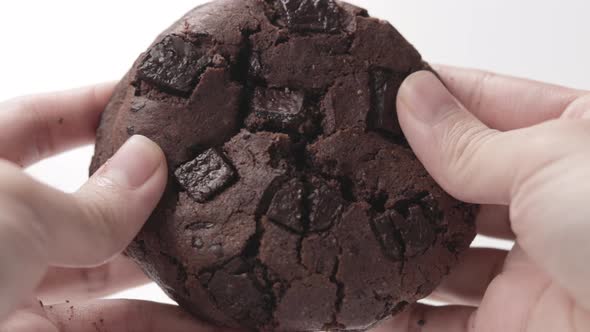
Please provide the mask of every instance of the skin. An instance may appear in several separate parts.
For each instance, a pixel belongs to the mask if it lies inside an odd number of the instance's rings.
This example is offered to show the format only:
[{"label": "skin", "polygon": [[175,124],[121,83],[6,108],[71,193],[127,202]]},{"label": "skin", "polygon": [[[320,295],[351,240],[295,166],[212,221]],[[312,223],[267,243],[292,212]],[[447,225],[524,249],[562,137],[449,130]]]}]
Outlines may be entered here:
[{"label": "skin", "polygon": [[477,220],[479,233],[515,240],[516,244],[510,252],[488,249],[470,249],[461,265],[453,271],[433,296],[451,305],[438,307],[417,305],[396,319],[382,324],[377,331],[491,332],[495,331],[518,332],[575,332],[590,330],[590,240],[590,207],[585,201],[590,191],[590,152],[586,147],[590,134],[590,95],[586,92],[472,70],[446,67],[437,67],[444,85],[432,74],[427,72],[416,73],[406,80],[398,95],[398,117],[412,148],[431,174],[444,189],[459,199],[484,205]]},{"label": "skin", "polygon": [[[585,201],[590,192],[589,152],[584,143],[590,138],[590,96],[586,92],[467,69],[437,67],[444,85],[432,74],[425,72],[415,73],[403,84],[398,97],[398,117],[411,146],[434,178],[450,193],[459,199],[483,205],[477,220],[478,232],[493,237],[516,240],[516,246],[509,252],[493,249],[470,249],[458,266],[431,297],[450,304],[437,307],[419,304],[378,326],[375,331],[412,332],[511,331],[590,331],[590,270],[590,223],[586,220],[590,207]],[[161,150],[145,137],[134,137],[75,194],[64,194],[37,182],[23,173],[22,168],[51,155],[93,140],[99,116],[112,92],[112,84],[61,93],[21,98],[0,105],[0,193],[0,322],[0,332],[45,331],[207,331],[220,330],[193,319],[174,306],[139,301],[95,299],[100,296],[147,282],[142,273],[120,254],[140,228],[159,199],[166,182],[166,165]]]},{"label": "skin", "polygon": [[20,98],[0,104],[0,226],[0,332],[34,331],[38,332],[133,331],[207,331],[218,330],[193,319],[174,306],[141,301],[117,300],[97,300],[99,296],[148,282],[139,269],[120,254],[139,230],[159,200],[167,180],[167,168],[164,156],[159,147],[145,137],[134,136],[98,171],[75,194],[65,194],[38,182],[24,173],[21,169],[42,159],[76,146],[93,142],[100,115],[113,91],[114,83],[64,92]]}]

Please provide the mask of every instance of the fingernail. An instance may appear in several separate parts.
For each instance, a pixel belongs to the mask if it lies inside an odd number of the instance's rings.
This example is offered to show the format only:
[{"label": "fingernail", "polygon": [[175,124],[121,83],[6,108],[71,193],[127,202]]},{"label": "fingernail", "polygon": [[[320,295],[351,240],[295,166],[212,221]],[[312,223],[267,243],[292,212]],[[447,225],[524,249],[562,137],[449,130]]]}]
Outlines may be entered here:
[{"label": "fingernail", "polygon": [[163,158],[161,150],[154,142],[143,136],[135,135],[128,139],[127,141],[104,166],[100,176],[107,178],[116,184],[131,188],[137,188],[147,181],[156,171],[162,162]]},{"label": "fingernail", "polygon": [[446,113],[456,109],[457,105],[457,101],[450,93],[438,78],[432,73],[428,71],[421,71],[411,75],[405,80],[400,89],[398,95],[399,110],[403,111],[407,111],[416,119],[430,125],[437,123],[439,119],[443,119]]}]

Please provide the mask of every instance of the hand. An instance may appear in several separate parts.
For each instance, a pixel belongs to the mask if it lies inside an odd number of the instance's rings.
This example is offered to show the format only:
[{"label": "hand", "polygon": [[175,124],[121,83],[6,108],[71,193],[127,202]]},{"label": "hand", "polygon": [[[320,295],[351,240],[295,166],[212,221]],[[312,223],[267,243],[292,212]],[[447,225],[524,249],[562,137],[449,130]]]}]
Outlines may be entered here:
[{"label": "hand", "polygon": [[[117,300],[108,301],[91,299],[119,290],[147,282],[146,277],[130,261],[119,254],[137,233],[161,197],[167,178],[166,162],[160,148],[145,137],[134,136],[75,194],[65,194],[36,181],[23,173],[22,168],[51,155],[79,145],[92,142],[100,115],[113,90],[113,85],[109,84],[69,92],[22,98],[0,104],[0,332],[133,331],[188,331],[211,330],[207,326],[195,321],[176,307],[148,302]],[[68,300],[87,300],[82,305]]]},{"label": "hand", "polygon": [[506,331],[563,332],[590,331],[590,154],[590,93],[465,69],[439,67],[438,71],[446,87],[432,73],[419,72],[407,79],[398,95],[398,117],[410,144],[427,169],[442,187],[458,199],[483,205],[476,224],[481,234],[516,240],[516,244],[510,253],[491,249],[469,249],[462,263],[443,283],[433,296],[453,305],[438,307],[418,305],[401,316],[381,326],[380,330],[398,331],[477,332]]}]

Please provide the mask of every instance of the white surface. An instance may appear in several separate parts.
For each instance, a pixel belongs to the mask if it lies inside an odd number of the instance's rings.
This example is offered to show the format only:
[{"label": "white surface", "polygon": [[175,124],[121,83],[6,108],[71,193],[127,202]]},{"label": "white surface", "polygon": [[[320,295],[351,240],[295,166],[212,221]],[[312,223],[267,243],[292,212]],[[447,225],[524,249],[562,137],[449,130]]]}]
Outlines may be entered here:
[{"label": "white surface", "polygon": [[[371,0],[353,2],[368,8],[371,14],[391,21],[421,52],[428,61],[482,68],[586,89],[590,87],[590,44],[586,41],[590,31],[590,22],[587,18],[590,3],[584,0],[549,1],[545,0],[493,0],[484,1],[462,0],[445,1],[435,0]],[[67,88],[120,78],[140,52],[145,49],[156,35],[189,9],[206,1],[191,0],[158,1],[120,0],[86,1],[47,0],[0,1],[0,100],[20,95]],[[52,158],[29,169],[30,173],[42,180],[66,191],[74,191],[85,181],[92,148],[86,147]],[[155,286],[151,285],[119,294],[123,297],[169,301]],[[509,247],[509,243],[492,242],[488,239],[479,239],[478,245]]]}]

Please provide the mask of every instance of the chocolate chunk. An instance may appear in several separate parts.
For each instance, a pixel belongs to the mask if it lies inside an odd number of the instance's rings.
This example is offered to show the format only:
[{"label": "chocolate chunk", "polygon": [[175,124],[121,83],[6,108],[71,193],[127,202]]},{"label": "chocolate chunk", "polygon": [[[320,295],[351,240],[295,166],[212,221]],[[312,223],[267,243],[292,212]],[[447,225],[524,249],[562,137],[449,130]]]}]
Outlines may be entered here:
[{"label": "chocolate chunk", "polygon": [[330,32],[337,30],[340,26],[340,9],[334,0],[279,0],[283,14],[286,18],[289,29],[299,31],[307,31]]},{"label": "chocolate chunk", "polygon": [[412,203],[411,205],[403,207],[403,215],[394,210],[389,210],[377,217],[373,221],[373,228],[375,233],[381,244],[385,254],[390,257],[397,260],[401,260],[405,257],[414,257],[421,254],[426,250],[431,247],[436,239],[436,231],[434,226],[425,214],[424,208],[416,203]]},{"label": "chocolate chunk", "polygon": [[293,179],[283,185],[282,188],[277,191],[271,202],[266,216],[272,221],[280,224],[296,232],[301,232],[304,230],[303,225],[303,203],[304,187],[300,180],[296,179]]},{"label": "chocolate chunk", "polygon": [[403,135],[397,119],[396,110],[396,104],[397,92],[403,81],[404,76],[396,75],[387,70],[381,69],[376,69],[371,72],[370,82],[371,81],[372,106],[370,118],[372,128],[385,131],[395,135]]},{"label": "chocolate chunk", "polygon": [[221,154],[214,149],[209,149],[198,156],[193,160],[180,166],[175,172],[176,179],[179,183],[188,193],[194,200],[200,203],[204,203],[218,193],[234,179],[235,173],[231,165],[225,161]]},{"label": "chocolate chunk", "polygon": [[175,35],[170,35],[152,47],[147,54],[143,62],[138,69],[138,77],[168,92],[180,94],[187,94],[191,92],[196,84],[200,75],[210,62],[210,58],[202,53],[195,44],[185,41],[182,37]]},{"label": "chocolate chunk", "polygon": [[304,119],[305,114],[304,103],[304,93],[288,89],[271,89],[257,88],[254,93],[254,96],[251,103],[251,112],[246,120],[246,124],[249,129],[254,131],[262,129],[272,129],[280,131],[289,130],[295,130]]},{"label": "chocolate chunk", "polygon": [[314,178],[311,182],[312,189],[308,196],[309,212],[309,231],[324,231],[330,228],[341,216],[345,204],[337,184],[328,182],[319,178]]},{"label": "chocolate chunk", "polygon": [[395,227],[392,218],[401,218],[397,213],[393,212],[393,216],[390,212],[386,212],[372,219],[373,230],[382,247],[383,253],[387,256],[394,260],[399,261],[403,260],[404,256],[404,248],[400,240],[400,235],[398,231]]}]

